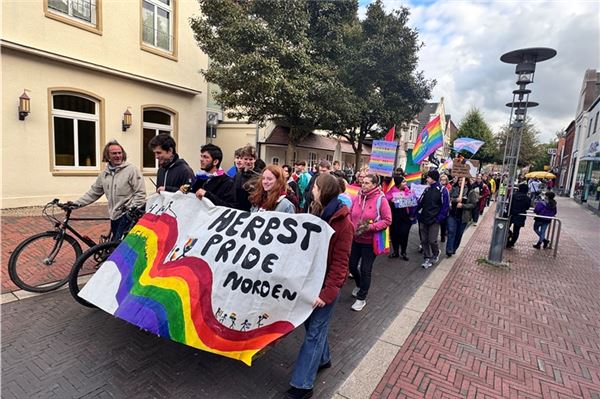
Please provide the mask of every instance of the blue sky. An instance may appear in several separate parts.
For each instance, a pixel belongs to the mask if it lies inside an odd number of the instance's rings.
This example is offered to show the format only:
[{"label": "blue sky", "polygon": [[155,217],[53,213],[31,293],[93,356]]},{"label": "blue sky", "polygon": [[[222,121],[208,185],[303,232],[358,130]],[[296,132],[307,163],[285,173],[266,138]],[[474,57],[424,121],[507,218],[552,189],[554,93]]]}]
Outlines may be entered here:
[{"label": "blue sky", "polygon": [[[451,0],[383,0],[387,11],[404,6],[411,10],[410,25],[419,31],[419,37],[425,44],[420,53],[419,69],[424,71],[427,78],[438,80],[431,101],[438,101],[443,95],[447,111],[457,125],[471,107],[479,108],[488,122],[495,131],[508,122],[510,111],[504,104],[512,100],[512,90],[516,89],[514,66],[502,63],[499,59],[502,54],[516,49],[534,47],[548,47],[556,49],[558,53],[555,58],[538,64],[534,83],[527,87],[533,90],[529,100],[541,103],[538,107],[530,110],[528,114],[541,132],[540,140],[545,141],[553,137],[556,131],[565,129],[575,115],[585,69],[600,69],[600,1],[556,0],[552,1],[524,0],[483,1]],[[359,0],[359,14],[364,15],[370,0]]]}]

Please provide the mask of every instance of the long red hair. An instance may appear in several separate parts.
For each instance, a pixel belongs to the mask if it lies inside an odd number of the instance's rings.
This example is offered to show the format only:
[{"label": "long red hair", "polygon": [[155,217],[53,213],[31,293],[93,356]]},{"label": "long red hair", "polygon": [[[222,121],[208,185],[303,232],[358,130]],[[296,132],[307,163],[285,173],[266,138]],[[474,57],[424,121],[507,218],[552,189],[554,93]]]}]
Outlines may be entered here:
[{"label": "long red hair", "polygon": [[[249,199],[252,205],[257,206],[269,211],[274,210],[277,205],[280,196],[285,195],[287,187],[287,183],[285,179],[283,169],[277,165],[267,165],[262,171],[259,177],[254,191],[250,194]],[[275,176],[276,180],[272,190],[268,192],[264,190],[262,183],[263,179],[263,173],[268,170]]]}]

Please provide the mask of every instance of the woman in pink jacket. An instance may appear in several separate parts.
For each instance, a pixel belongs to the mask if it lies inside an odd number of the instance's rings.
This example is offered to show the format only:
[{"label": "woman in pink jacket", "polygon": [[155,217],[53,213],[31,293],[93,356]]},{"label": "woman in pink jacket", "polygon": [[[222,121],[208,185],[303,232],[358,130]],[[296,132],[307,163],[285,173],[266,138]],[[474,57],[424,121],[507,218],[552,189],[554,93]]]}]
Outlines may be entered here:
[{"label": "woman in pink jacket", "polygon": [[[374,232],[386,229],[391,223],[392,217],[388,202],[378,186],[379,182],[378,175],[368,174],[364,177],[359,194],[353,198],[351,210],[351,220],[355,228],[355,235],[353,240],[349,262],[350,273],[354,276],[356,286],[351,295],[357,298],[351,308],[356,311],[360,311],[364,308],[371,281],[371,271],[376,256],[373,249]],[[360,261],[360,271],[358,267]]]}]

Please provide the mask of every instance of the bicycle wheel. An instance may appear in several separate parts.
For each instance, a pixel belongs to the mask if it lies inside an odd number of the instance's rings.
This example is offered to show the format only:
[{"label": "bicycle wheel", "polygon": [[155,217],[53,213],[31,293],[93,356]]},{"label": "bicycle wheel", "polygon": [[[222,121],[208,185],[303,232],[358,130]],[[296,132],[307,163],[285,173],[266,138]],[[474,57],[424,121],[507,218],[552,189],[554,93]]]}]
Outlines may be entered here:
[{"label": "bicycle wheel", "polygon": [[10,279],[20,288],[27,291],[39,293],[47,292],[57,289],[68,281],[70,271],[75,261],[82,253],[81,247],[74,237],[65,234],[63,240],[60,239],[61,233],[57,231],[48,231],[27,238],[16,247],[9,259],[8,268]]},{"label": "bicycle wheel", "polygon": [[79,303],[85,306],[94,308],[95,306],[78,296],[79,293],[83,287],[100,266],[110,255],[120,243],[120,241],[112,241],[99,244],[89,249],[80,256],[76,261],[69,277],[69,289],[74,299]]}]

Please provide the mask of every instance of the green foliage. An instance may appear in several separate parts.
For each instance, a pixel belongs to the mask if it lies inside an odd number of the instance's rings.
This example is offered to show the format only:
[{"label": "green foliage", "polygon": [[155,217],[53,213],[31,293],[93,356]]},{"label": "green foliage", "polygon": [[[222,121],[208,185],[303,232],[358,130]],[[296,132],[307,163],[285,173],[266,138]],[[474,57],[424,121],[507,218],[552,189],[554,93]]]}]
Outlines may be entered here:
[{"label": "green foliage", "polygon": [[[498,161],[498,150],[497,143],[490,127],[484,119],[480,110],[476,108],[471,108],[463,118],[456,134],[456,138],[463,137],[468,137],[486,142],[473,157],[470,152],[462,151],[460,152],[467,158],[471,158],[480,160],[482,164]],[[502,160],[502,155],[500,155],[500,163]]]},{"label": "green foliage", "polygon": [[336,111],[339,117],[329,127],[333,135],[345,137],[354,148],[356,156],[355,161],[358,166],[363,143],[367,137],[379,140],[393,124],[400,126],[404,122],[409,122],[423,108],[426,100],[430,98],[435,81],[429,81],[425,79],[422,72],[416,71],[419,50],[422,45],[418,40],[418,32],[408,27],[409,10],[403,7],[390,13],[386,13],[380,0],[378,0],[368,6],[366,17],[363,21],[356,20],[346,32],[345,55],[337,60],[341,68],[341,80],[350,93],[340,96]]},{"label": "green foliage", "polygon": [[346,27],[355,20],[358,6],[356,0],[326,1],[292,0],[288,1],[258,0],[248,1],[240,0],[200,0],[201,17],[193,18],[190,22],[199,46],[210,58],[209,70],[202,72],[207,80],[218,85],[221,91],[215,94],[215,99],[229,111],[228,116],[240,119],[247,118],[252,122],[262,123],[273,118],[290,127],[290,139],[296,144],[315,128],[321,128],[329,121],[337,119],[336,109],[330,105],[348,92],[340,82],[338,68],[335,61],[344,52]]},{"label": "green foliage", "polygon": [[[531,122],[529,117],[525,122],[521,132],[522,136],[521,143],[518,166],[522,166],[533,165],[540,156],[540,145],[538,140],[539,130]],[[499,144],[499,154],[504,154],[505,145],[508,129],[508,125],[504,125],[501,129],[497,136],[497,140]]]},{"label": "green foliage", "polygon": [[209,69],[202,72],[208,81],[217,85],[221,90],[214,94],[216,101],[228,110],[228,116],[260,123],[271,119],[290,128],[290,139],[295,145],[314,129],[330,130],[333,135],[347,137],[356,152],[357,165],[366,136],[380,139],[391,125],[410,121],[423,107],[435,82],[426,80],[421,72],[416,71],[420,46],[417,31],[406,26],[410,14],[406,8],[386,14],[380,0],[369,5],[365,21],[359,21],[357,16],[358,4],[356,0],[319,1],[315,0],[199,0],[201,16],[190,20],[199,47],[210,57]]}]

